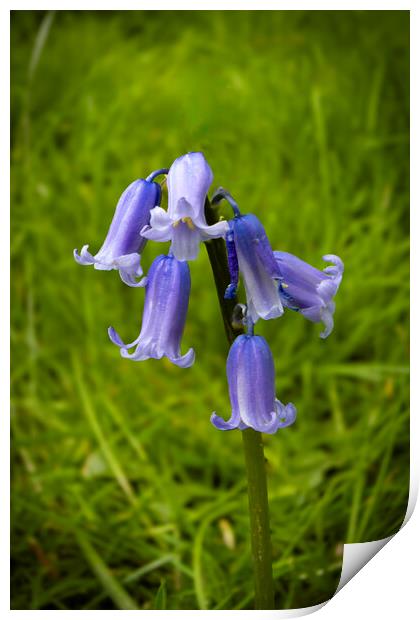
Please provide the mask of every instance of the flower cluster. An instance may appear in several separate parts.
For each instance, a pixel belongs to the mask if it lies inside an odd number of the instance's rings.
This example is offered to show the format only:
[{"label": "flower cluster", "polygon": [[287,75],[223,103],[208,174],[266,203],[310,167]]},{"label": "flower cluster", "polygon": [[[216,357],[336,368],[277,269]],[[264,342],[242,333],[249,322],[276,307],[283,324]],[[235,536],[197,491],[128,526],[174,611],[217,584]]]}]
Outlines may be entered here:
[{"label": "flower cluster", "polygon": [[[227,374],[232,412],[228,422],[213,413],[211,423],[220,430],[250,429],[271,434],[293,423],[296,417],[294,404],[283,405],[275,396],[275,375],[273,358],[268,344],[262,336],[254,335],[254,326],[259,319],[269,320],[282,316],[285,308],[294,309],[312,322],[323,322],[325,327],[320,337],[326,338],[333,329],[334,297],[340,284],[343,272],[343,262],[336,255],[325,255],[323,259],[332,264],[321,271],[292,254],[272,249],[263,226],[255,215],[241,213],[231,195],[220,187],[213,196],[212,205],[225,198],[232,207],[235,216],[229,221],[221,220],[211,225],[207,223],[204,210],[206,197],[213,180],[213,173],[203,154],[197,151],[178,157],[169,169],[163,168],[152,172],[147,178],[134,181],[123,193],[119,201],[105,241],[96,255],[91,255],[86,244],[79,253],[74,251],[75,260],[81,265],[91,265],[100,270],[118,270],[123,281],[129,286],[145,288],[145,301],[140,335],[133,342],[125,344],[113,328],[109,327],[109,337],[120,349],[121,356],[136,361],[166,357],[175,364],[185,369],[194,363],[195,355],[193,348],[181,355],[181,342],[187,315],[191,282],[188,261],[197,258],[201,241],[224,238],[231,281],[225,292],[225,298],[235,300],[240,276],[247,296],[242,319],[247,332],[238,336],[231,346],[227,360]],[[158,256],[152,264],[146,277],[142,277],[141,254],[148,240],[171,242],[168,254]],[[161,208],[161,186],[154,180],[160,175],[167,175],[168,209]]]}]

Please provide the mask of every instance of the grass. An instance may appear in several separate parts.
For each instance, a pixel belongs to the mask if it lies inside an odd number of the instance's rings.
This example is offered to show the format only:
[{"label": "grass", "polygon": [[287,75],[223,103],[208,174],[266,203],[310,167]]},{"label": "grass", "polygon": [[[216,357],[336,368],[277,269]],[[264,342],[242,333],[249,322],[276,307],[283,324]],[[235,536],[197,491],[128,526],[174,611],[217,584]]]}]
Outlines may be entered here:
[{"label": "grass", "polygon": [[[265,225],[273,247],[294,253],[321,267],[321,255],[332,251],[342,257],[347,271],[337,298],[336,327],[326,342],[318,338],[320,327],[291,312],[279,320],[257,325],[269,341],[275,358],[278,396],[299,408],[296,425],[266,440],[277,605],[284,608],[313,605],[333,595],[340,575],[343,543],[380,539],[397,531],[405,515],[409,482],[408,423],[408,263],[409,12],[58,12],[54,15],[21,11],[12,13],[12,524],[12,609],[236,609],[253,608],[246,490],[240,433],[218,433],[209,423],[209,413],[230,414],[225,374],[226,343],[205,250],[192,265],[192,293],[183,346],[196,348],[196,364],[184,371],[164,361],[130,362],[108,341],[106,328],[113,324],[124,339],[134,339],[140,327],[143,292],[123,286],[117,275],[76,266],[71,251],[87,242],[95,252],[102,242],[120,192],[134,179],[171,162],[184,151],[203,149],[214,171],[216,184],[230,189],[243,211],[255,212]],[[148,244],[143,262],[145,270],[166,245]]]}]

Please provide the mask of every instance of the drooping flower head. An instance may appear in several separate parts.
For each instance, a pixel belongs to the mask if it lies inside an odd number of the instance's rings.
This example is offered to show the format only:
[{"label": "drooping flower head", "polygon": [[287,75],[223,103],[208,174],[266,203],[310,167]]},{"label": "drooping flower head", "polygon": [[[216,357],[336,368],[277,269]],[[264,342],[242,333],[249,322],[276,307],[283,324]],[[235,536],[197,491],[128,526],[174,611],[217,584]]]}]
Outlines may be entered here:
[{"label": "drooping flower head", "polygon": [[267,342],[262,336],[244,334],[236,338],[230,349],[227,361],[227,373],[232,411],[231,417],[227,422],[213,412],[211,419],[212,424],[220,430],[227,430],[252,428],[257,431],[272,434],[281,428],[291,425],[296,420],[296,409],[292,403],[284,405],[275,397],[275,382],[273,357]]},{"label": "drooping flower head", "polygon": [[139,286],[136,277],[142,276],[142,270],[140,264],[140,255],[147,241],[146,239],[140,236],[141,229],[149,222],[151,210],[160,203],[161,195],[160,185],[152,181],[139,179],[129,185],[120,197],[106,239],[98,252],[94,257],[88,250],[88,245],[83,246],[80,255],[74,249],[74,258],[79,264],[86,265],[93,264],[95,269],[104,270],[118,269],[122,280],[130,286]]},{"label": "drooping flower head", "polygon": [[[185,324],[189,300],[191,282],[188,263],[179,261],[172,255],[160,255],[153,262],[146,278],[141,281],[140,285],[145,287],[145,301],[141,331],[137,339],[126,345],[111,326],[108,331],[110,339],[119,347],[122,356],[135,361],[141,361],[151,358],[160,359],[165,356],[173,363],[184,368],[191,366],[194,362],[195,354],[192,348],[182,357],[180,351],[181,340]],[[134,353],[129,353],[128,349],[135,347]]]},{"label": "drooping flower head", "polygon": [[158,241],[171,241],[171,251],[177,260],[194,260],[197,256],[200,242],[213,238],[224,236],[228,229],[228,224],[225,220],[208,227],[204,214],[204,208],[206,196],[213,179],[213,173],[203,154],[199,152],[193,152],[182,156],[175,160],[170,169],[167,177],[168,195],[168,212],[157,206],[151,213],[150,225],[144,227],[141,234],[146,238]]},{"label": "drooping flower head", "polygon": [[248,312],[254,324],[259,318],[271,319],[281,316],[284,312],[278,289],[278,281],[281,276],[278,265],[263,226],[254,214],[246,215],[236,215],[229,223],[229,231],[226,238],[229,268],[231,276],[231,283],[226,290],[225,297],[231,298],[235,295],[238,282],[238,267],[244,283],[247,300]]},{"label": "drooping flower head", "polygon": [[334,263],[321,271],[295,256],[286,252],[275,251],[274,253],[281,275],[279,286],[280,296],[285,306],[299,312],[312,322],[324,322],[325,330],[320,334],[320,338],[326,338],[331,332],[334,326],[333,315],[335,308],[335,304],[332,300],[336,293],[341,282],[344,269],[343,263],[339,257],[331,254],[322,256],[324,261]]}]

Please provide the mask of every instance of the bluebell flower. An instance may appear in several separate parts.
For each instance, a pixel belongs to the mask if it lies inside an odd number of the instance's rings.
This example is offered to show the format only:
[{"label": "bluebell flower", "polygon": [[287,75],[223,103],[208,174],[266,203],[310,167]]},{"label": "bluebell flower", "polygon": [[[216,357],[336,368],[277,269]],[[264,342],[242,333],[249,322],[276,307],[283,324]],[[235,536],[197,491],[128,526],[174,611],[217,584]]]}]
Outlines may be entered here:
[{"label": "bluebell flower", "polygon": [[247,299],[248,313],[254,324],[259,318],[271,319],[281,316],[284,312],[278,289],[278,281],[281,276],[279,268],[263,226],[254,214],[236,215],[229,223],[230,229],[226,236],[229,268],[231,276],[231,283],[226,290],[225,297],[230,299],[235,295],[238,282],[238,267],[244,283]]},{"label": "bluebell flower", "polygon": [[224,236],[228,229],[228,224],[225,220],[209,226],[205,220],[204,209],[206,196],[213,179],[213,173],[203,154],[199,152],[193,152],[182,156],[175,160],[170,169],[167,177],[168,197],[168,212],[160,207],[154,208],[151,213],[150,225],[144,227],[141,234],[148,239],[159,241],[171,241],[171,251],[176,258],[182,261],[196,259],[201,241]]},{"label": "bluebell flower", "polygon": [[[165,356],[173,363],[184,368],[191,366],[194,362],[195,356],[194,351],[191,347],[185,355],[181,356],[180,349],[181,341],[186,319],[191,284],[189,267],[187,262],[180,262],[173,256],[160,255],[153,262],[146,278],[141,281],[141,286],[145,286],[145,301],[141,331],[137,339],[129,344],[125,344],[117,333],[111,326],[108,331],[109,336],[113,343],[120,347],[121,356],[136,361],[141,361],[151,358],[160,359]],[[136,348],[132,354],[128,351],[132,346]]]},{"label": "bluebell flower", "polygon": [[140,263],[140,255],[147,241],[146,239],[140,236],[140,230],[150,221],[150,212],[155,206],[160,204],[161,194],[160,185],[149,180],[139,179],[129,185],[120,197],[106,239],[98,252],[94,257],[88,250],[88,245],[83,246],[80,255],[74,249],[74,258],[79,264],[86,265],[93,264],[95,269],[102,270],[118,269],[122,280],[130,286],[138,286],[137,278],[143,274]]},{"label": "bluebell flower", "polygon": [[267,342],[262,336],[244,334],[236,338],[230,349],[227,361],[227,374],[232,412],[231,417],[227,422],[213,412],[211,419],[212,425],[221,430],[227,430],[252,428],[257,431],[272,434],[281,428],[291,425],[296,420],[296,407],[291,403],[284,405],[275,397],[275,378],[273,357]]},{"label": "bluebell flower", "polygon": [[341,282],[344,269],[343,261],[337,256],[330,254],[322,256],[324,261],[334,263],[321,271],[295,256],[286,252],[275,251],[274,254],[282,276],[279,285],[280,295],[285,306],[299,312],[309,320],[315,322],[324,322],[325,330],[320,334],[320,338],[326,338],[331,332],[334,325],[333,316],[335,309],[335,304],[332,300],[336,293]]}]

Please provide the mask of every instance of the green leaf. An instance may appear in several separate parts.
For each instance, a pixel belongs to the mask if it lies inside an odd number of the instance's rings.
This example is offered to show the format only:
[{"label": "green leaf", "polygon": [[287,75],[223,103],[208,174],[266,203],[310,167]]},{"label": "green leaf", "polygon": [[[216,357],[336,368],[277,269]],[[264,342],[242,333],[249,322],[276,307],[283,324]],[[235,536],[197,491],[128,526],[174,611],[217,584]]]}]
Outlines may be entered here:
[{"label": "green leaf", "polygon": [[162,580],[159,588],[156,594],[154,604],[154,609],[157,610],[162,610],[167,609],[167,596],[166,581]]}]

